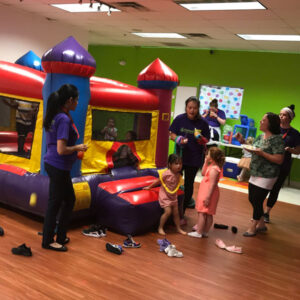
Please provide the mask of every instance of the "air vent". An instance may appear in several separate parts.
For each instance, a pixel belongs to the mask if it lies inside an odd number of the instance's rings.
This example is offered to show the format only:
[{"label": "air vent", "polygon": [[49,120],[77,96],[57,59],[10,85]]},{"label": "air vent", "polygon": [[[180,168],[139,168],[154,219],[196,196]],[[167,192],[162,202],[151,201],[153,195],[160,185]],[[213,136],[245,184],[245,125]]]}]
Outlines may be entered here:
[{"label": "air vent", "polygon": [[176,43],[162,42],[164,43],[160,43],[162,44],[169,47],[186,47],[186,45],[180,43]]},{"label": "air vent", "polygon": [[133,9],[141,11],[150,11],[149,9],[142,5],[136,2],[116,2],[112,4],[115,6],[115,7],[121,9],[119,10]]},{"label": "air vent", "polygon": [[191,38],[202,38],[211,39],[211,37],[203,33],[185,33],[184,35]]}]

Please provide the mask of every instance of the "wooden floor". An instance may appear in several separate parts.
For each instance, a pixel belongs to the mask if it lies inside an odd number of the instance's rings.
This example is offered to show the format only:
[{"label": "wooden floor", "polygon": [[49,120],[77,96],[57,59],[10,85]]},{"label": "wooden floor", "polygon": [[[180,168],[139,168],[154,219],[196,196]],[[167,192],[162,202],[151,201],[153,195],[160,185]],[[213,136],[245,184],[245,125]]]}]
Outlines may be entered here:
[{"label": "wooden floor", "polygon": [[[173,227],[166,228],[168,239],[184,254],[184,258],[171,258],[160,252],[156,242],[159,237],[155,232],[134,238],[143,245],[140,249],[128,249],[120,256],[105,251],[105,242],[122,244],[124,237],[109,231],[107,237],[99,239],[81,235],[82,226],[74,228],[68,233],[71,240],[67,254],[41,249],[41,237],[36,234],[42,227],[42,223],[0,206],[0,225],[5,229],[5,235],[0,238],[0,299],[136,299],[266,299],[300,299],[300,207],[278,202],[272,215],[272,222],[268,227],[270,231],[252,238],[246,238],[241,235],[247,228],[252,213],[246,194],[222,189],[218,210],[214,222],[237,226],[239,231],[236,235],[229,230],[212,229],[208,239],[197,239],[175,233]],[[214,245],[216,238],[222,238],[227,245],[243,246],[244,254],[233,254],[218,248]],[[24,243],[32,248],[33,257],[16,256],[11,253],[11,248]],[[184,227],[189,232],[196,219],[196,211],[188,209],[188,225]],[[198,184],[194,184],[196,192]]]}]

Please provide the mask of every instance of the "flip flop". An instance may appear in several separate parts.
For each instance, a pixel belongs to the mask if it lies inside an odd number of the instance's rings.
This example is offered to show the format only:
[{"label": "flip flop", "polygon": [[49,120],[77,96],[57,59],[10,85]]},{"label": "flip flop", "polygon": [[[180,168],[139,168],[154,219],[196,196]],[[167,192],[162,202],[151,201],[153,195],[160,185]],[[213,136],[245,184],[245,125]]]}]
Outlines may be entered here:
[{"label": "flip flop", "polygon": [[226,247],[225,243],[220,239],[217,239],[215,242],[216,246],[222,249],[225,249]]},{"label": "flip flop", "polygon": [[226,250],[230,252],[241,254],[242,254],[242,247],[238,247],[234,245],[232,246],[225,247],[225,251]]},{"label": "flip flop", "polygon": [[254,233],[245,232],[243,235],[245,237],[252,237],[256,236],[256,232]]},{"label": "flip flop", "polygon": [[266,232],[268,229],[266,226],[264,227],[256,228],[256,232]]}]

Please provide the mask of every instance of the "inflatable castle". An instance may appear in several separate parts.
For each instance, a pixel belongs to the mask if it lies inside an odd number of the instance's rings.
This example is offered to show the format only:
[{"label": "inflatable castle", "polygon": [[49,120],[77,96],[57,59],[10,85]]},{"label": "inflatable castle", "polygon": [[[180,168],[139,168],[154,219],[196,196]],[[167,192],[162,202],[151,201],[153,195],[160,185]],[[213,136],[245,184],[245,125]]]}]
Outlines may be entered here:
[{"label": "inflatable castle", "polygon": [[[1,192],[0,202],[43,217],[47,208],[48,194],[48,178],[43,166],[43,157],[46,151],[44,130],[42,125],[49,95],[63,84],[67,83],[75,85],[79,91],[79,100],[77,108],[71,115],[78,129],[79,136],[78,143],[88,144],[88,150],[74,165],[71,172],[76,199],[73,215],[74,219],[85,216],[95,217],[97,223],[104,225],[119,233],[135,235],[148,231],[158,224],[162,211],[158,202],[158,188],[147,190],[142,189],[158,178],[158,169],[167,167],[169,131],[172,91],[178,84],[178,75],[158,58],[138,74],[138,88],[112,80],[93,76],[96,69],[95,59],[71,36],[57,45],[45,52],[41,60],[31,51],[13,63],[0,61],[0,179]],[[29,129],[25,134],[18,130],[18,124],[24,111],[27,113],[26,125]],[[113,122],[115,133],[114,138],[107,138],[102,130],[107,127],[108,122]],[[134,164],[130,164],[121,154],[123,150],[131,155]],[[33,206],[29,199],[33,193],[38,199]],[[179,190],[179,198],[184,193]]]}]

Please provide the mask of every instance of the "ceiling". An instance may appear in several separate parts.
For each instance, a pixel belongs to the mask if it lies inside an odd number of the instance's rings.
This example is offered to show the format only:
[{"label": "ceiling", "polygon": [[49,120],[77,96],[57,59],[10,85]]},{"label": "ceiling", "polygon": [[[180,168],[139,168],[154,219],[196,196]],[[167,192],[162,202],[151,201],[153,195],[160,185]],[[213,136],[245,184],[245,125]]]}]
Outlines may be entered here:
[{"label": "ceiling", "polygon": [[[225,49],[259,51],[300,52],[300,42],[256,41],[246,41],[237,36],[236,33],[247,34],[278,34],[295,35],[300,34],[300,0],[260,0],[261,4],[265,6],[268,10],[236,11],[189,11],[179,5],[173,0],[105,0],[104,2],[121,10],[123,12],[114,12],[109,16],[105,13],[70,13],[51,6],[48,4],[78,3],[78,0],[57,0],[53,1],[41,0],[0,0],[0,4],[7,5],[17,10],[22,10],[28,13],[37,14],[46,18],[51,22],[61,21],[75,25],[74,30],[79,27],[89,32],[89,44],[144,46],[199,48],[214,49]],[[179,33],[187,37],[186,39],[153,39],[139,37],[131,34],[131,32],[174,32]],[[129,2],[133,2],[143,7],[139,9],[127,6]],[[84,3],[89,3],[89,0],[83,0]],[[201,0],[195,0],[192,2],[201,2]]]}]

